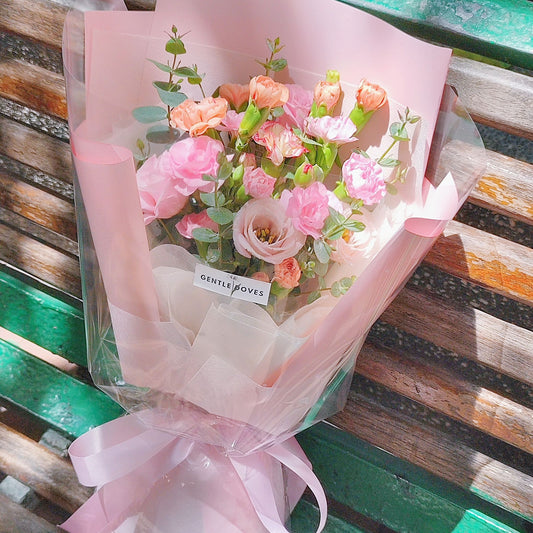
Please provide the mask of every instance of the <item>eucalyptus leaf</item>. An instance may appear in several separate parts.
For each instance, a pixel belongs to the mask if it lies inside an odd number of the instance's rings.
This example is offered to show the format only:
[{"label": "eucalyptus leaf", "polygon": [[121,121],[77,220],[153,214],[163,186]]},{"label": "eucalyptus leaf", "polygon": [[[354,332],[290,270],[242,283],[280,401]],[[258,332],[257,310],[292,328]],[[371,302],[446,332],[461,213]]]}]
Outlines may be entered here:
[{"label": "eucalyptus leaf", "polygon": [[347,220],[344,225],[344,228],[350,231],[358,232],[362,231],[366,228],[365,224],[359,221],[351,220]]},{"label": "eucalyptus leaf", "polygon": [[218,241],[219,237],[218,233],[217,233],[212,230],[208,228],[195,228],[192,233],[193,238],[198,241],[202,242],[213,243]]},{"label": "eucalyptus leaf", "polygon": [[175,55],[181,55],[186,53],[186,49],[182,40],[176,37],[171,39],[167,42],[165,46],[165,50],[169,53]]},{"label": "eucalyptus leaf", "polygon": [[272,70],[276,72],[283,70],[287,65],[287,60],[283,58],[279,58],[272,61],[270,65],[271,69]]},{"label": "eucalyptus leaf", "polygon": [[398,122],[393,122],[395,123],[392,123],[389,130],[391,135],[394,140],[401,141],[405,141],[409,140],[409,138],[406,130],[403,124]]},{"label": "eucalyptus leaf", "polygon": [[165,125],[157,125],[148,129],[146,136],[147,140],[152,143],[159,144],[170,144],[176,142],[180,137],[180,132],[177,130]]},{"label": "eucalyptus leaf", "polygon": [[400,165],[401,161],[397,159],[393,158],[385,158],[380,160],[379,161],[379,165],[385,167],[396,167]]},{"label": "eucalyptus leaf", "polygon": [[210,219],[217,223],[221,225],[230,224],[233,220],[233,213],[229,210],[223,207],[210,207],[207,209],[207,213]]},{"label": "eucalyptus leaf", "polygon": [[233,167],[232,164],[227,161],[226,162],[220,165],[217,174],[217,179],[223,181],[225,181],[231,175],[233,171]]},{"label": "eucalyptus leaf", "polygon": [[174,74],[188,78],[197,78],[199,77],[198,72],[193,69],[189,67],[179,67],[181,68],[174,69],[173,72]]},{"label": "eucalyptus leaf", "polygon": [[172,68],[167,64],[164,64],[154,60],[150,59],[147,59],[158,68],[164,72],[168,73],[172,72]]},{"label": "eucalyptus leaf", "polygon": [[157,106],[144,106],[135,108],[132,112],[133,115],[136,120],[142,123],[151,123],[166,119],[167,117],[167,110],[161,107]]},{"label": "eucalyptus leaf", "polygon": [[341,296],[343,294],[342,289],[338,281],[337,281],[332,284],[331,291],[332,296],[337,297],[337,298]]},{"label": "eucalyptus leaf", "polygon": [[181,92],[168,91],[164,91],[158,88],[158,93],[161,100],[164,104],[171,107],[171,108],[176,107],[180,104],[187,99],[187,95]]},{"label": "eucalyptus leaf", "polygon": [[330,259],[331,249],[323,240],[315,240],[313,245],[314,251],[318,261],[321,263],[328,263]]},{"label": "eucalyptus leaf", "polygon": [[314,291],[309,294],[307,299],[307,303],[310,304],[319,299],[321,295],[322,294],[318,291]]},{"label": "eucalyptus leaf", "polygon": [[[329,268],[329,264],[327,263],[323,263],[317,262],[314,268],[314,272],[319,276],[321,281],[323,281],[323,277],[327,274]],[[325,286],[325,284],[324,287],[320,287],[322,288],[326,287]]]},{"label": "eucalyptus leaf", "polygon": [[215,263],[219,261],[221,257],[220,251],[216,245],[211,244],[208,248],[206,255],[206,261],[209,263]]},{"label": "eucalyptus leaf", "polygon": [[215,200],[215,194],[213,193],[200,193],[200,198],[203,203],[208,206],[214,206],[216,205]]},{"label": "eucalyptus leaf", "polygon": [[328,233],[328,239],[331,240],[336,240],[342,237],[345,231],[345,228],[341,226],[342,227],[336,227],[335,230]]}]

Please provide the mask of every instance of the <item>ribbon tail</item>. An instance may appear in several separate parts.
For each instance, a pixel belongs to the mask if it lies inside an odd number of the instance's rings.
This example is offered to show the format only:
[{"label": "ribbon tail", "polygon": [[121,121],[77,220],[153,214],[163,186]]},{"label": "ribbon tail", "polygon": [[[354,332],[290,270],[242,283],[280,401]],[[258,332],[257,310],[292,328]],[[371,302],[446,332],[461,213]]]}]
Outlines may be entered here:
[{"label": "ribbon tail", "polygon": [[271,447],[266,452],[286,466],[291,471],[304,481],[313,493],[319,506],[320,517],[319,525],[315,533],[321,533],[325,526],[327,518],[327,500],[322,486],[309,464],[301,458],[305,456],[299,445],[296,450],[293,442],[290,445],[291,449],[283,443]]}]

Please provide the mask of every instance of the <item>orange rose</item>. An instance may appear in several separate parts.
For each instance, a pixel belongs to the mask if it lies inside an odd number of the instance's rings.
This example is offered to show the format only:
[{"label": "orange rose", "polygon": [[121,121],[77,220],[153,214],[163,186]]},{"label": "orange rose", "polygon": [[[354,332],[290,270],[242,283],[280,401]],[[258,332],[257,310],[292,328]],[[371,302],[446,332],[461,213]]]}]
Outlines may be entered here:
[{"label": "orange rose", "polygon": [[183,102],[172,110],[170,114],[172,126],[189,132],[192,137],[204,134],[208,129],[213,128],[219,125],[226,115],[228,104],[224,98],[218,98],[208,97],[198,102],[188,99]]},{"label": "orange rose", "polygon": [[297,260],[293,257],[285,259],[280,263],[275,265],[275,275],[272,281],[276,281],[282,288],[291,289],[298,286],[301,275],[301,270]]},{"label": "orange rose", "polygon": [[385,90],[377,84],[373,84],[364,79],[361,82],[356,94],[357,103],[363,108],[364,112],[374,111],[385,105],[387,101],[387,95]]},{"label": "orange rose", "polygon": [[332,111],[339,99],[341,94],[340,82],[319,81],[315,87],[314,92],[314,101],[317,107],[324,105],[328,113]]},{"label": "orange rose", "polygon": [[251,79],[249,85],[250,93],[250,97],[255,103],[258,109],[279,107],[285,105],[289,98],[289,90],[285,85],[276,82],[267,76],[258,76]]},{"label": "orange rose", "polygon": [[244,85],[228,83],[220,86],[219,91],[219,96],[226,99],[235,109],[239,109],[244,103],[248,101],[250,92],[249,85]]}]

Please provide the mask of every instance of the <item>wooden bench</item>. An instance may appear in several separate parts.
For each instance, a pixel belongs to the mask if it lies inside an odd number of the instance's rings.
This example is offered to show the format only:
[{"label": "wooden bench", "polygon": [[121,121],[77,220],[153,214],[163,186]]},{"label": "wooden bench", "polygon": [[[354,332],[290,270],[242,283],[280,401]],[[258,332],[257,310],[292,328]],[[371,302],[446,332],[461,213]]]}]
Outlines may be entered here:
[{"label": "wooden bench", "polygon": [[[448,79],[479,126],[488,146],[488,164],[480,184],[395,301],[374,326],[356,364],[356,374],[345,410],[298,436],[328,494],[330,512],[326,532],[489,533],[493,532],[533,532],[533,254],[531,250],[533,238],[533,44],[533,4],[527,0],[442,3],[350,0],[351,4],[362,7],[417,36],[491,57],[491,62],[479,61],[458,51],[452,61]],[[0,6],[0,356],[0,533],[53,532],[56,526],[85,501],[91,492],[79,484],[64,451],[69,441],[91,428],[122,414],[115,403],[93,387],[87,371],[65,97],[60,54],[62,25],[67,8],[65,0],[3,0]],[[313,499],[305,495],[292,517],[294,532],[310,532],[317,522]],[[129,8],[153,9],[154,0],[130,0]]]}]

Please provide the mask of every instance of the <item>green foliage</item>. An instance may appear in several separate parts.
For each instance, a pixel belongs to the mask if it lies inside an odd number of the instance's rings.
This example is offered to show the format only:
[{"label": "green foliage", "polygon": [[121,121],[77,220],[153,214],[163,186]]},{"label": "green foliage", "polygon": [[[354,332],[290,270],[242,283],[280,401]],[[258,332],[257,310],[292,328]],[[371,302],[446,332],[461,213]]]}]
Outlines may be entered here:
[{"label": "green foliage", "polygon": [[138,107],[133,110],[133,115],[136,120],[142,123],[150,123],[157,122],[163,120],[167,117],[167,112],[164,108],[157,106],[141,106],[143,107]]}]

